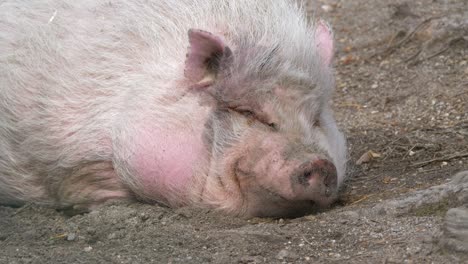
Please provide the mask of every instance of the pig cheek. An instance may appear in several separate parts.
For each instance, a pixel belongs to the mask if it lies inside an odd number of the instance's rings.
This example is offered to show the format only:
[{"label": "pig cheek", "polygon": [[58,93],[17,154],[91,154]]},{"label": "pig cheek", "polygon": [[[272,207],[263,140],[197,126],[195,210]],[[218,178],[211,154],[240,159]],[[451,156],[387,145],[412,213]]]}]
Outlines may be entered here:
[{"label": "pig cheek", "polygon": [[256,148],[249,149],[242,158],[238,161],[237,168],[239,181],[250,183],[248,184],[242,184],[247,187],[255,185],[256,186],[269,186],[273,181],[281,179],[276,175],[280,173],[283,166],[284,161],[281,157],[280,151],[277,147],[276,150],[271,150],[267,147],[270,140],[267,139],[259,144],[252,144],[252,146],[259,146]]},{"label": "pig cheek", "polygon": [[258,147],[250,150],[238,161],[236,173],[242,190],[250,196],[254,197],[263,192],[257,190],[268,190],[276,196],[284,199],[288,199],[292,198],[292,191],[289,176],[293,170],[292,164],[287,164],[281,154],[283,147],[279,143],[282,139],[265,137],[265,139],[257,144],[251,144]]},{"label": "pig cheek", "polygon": [[246,215],[258,217],[267,217],[279,215],[285,215],[285,212],[287,212],[286,208],[291,209],[284,205],[286,201],[282,198],[273,193],[266,189],[257,182],[257,177],[252,173],[247,173],[244,171],[238,170],[236,173],[237,181],[239,185],[240,193],[243,202],[242,206],[245,207],[242,209]]}]

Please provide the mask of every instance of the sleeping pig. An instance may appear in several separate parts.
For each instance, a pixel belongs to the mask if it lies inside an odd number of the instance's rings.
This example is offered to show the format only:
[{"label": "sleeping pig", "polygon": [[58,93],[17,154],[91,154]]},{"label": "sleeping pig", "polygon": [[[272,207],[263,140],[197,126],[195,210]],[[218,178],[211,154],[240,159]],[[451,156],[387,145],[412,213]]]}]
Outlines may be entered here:
[{"label": "sleeping pig", "polygon": [[346,149],[344,137],[337,127],[330,108],[330,103],[334,82],[331,64],[333,56],[333,36],[327,24],[319,20],[308,24],[300,7],[290,1],[270,0],[96,0],[90,1],[32,0],[3,0],[0,5],[0,203],[19,206],[27,202],[58,208],[92,208],[110,199],[132,199],[174,207],[187,206],[203,206],[242,216],[284,216],[302,214],[318,207],[326,207],[334,201],[345,177]]}]

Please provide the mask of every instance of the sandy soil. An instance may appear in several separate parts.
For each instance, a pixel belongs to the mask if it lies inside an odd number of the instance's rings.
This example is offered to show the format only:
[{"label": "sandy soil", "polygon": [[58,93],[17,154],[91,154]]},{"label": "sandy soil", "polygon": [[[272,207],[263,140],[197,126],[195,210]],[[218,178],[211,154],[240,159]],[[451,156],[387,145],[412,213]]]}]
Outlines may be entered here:
[{"label": "sandy soil", "polygon": [[90,213],[72,216],[51,209],[28,206],[20,208],[0,207],[0,263],[357,263],[468,263],[468,251],[458,251],[442,243],[444,232],[444,218],[449,208],[462,206],[468,199],[463,200],[459,194],[468,192],[459,185],[425,192],[429,187],[447,183],[452,175],[468,168],[468,2],[461,0],[374,1],[356,0],[350,1],[314,0],[307,3],[307,11],[330,22],[335,31],[337,50],[335,61],[337,72],[337,85],[334,103],[338,121],[347,135],[350,151],[348,180],[340,201],[331,209],[295,219],[240,219],[205,210],[185,208],[175,210],[157,206],[134,203],[110,203]]}]

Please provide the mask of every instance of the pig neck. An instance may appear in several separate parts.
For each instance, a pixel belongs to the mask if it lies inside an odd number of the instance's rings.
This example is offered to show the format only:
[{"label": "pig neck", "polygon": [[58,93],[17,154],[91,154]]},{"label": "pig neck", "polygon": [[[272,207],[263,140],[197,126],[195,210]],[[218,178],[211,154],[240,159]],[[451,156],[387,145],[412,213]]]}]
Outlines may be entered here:
[{"label": "pig neck", "polygon": [[195,112],[185,116],[185,120],[176,124],[167,125],[167,122],[160,122],[157,126],[152,122],[143,122],[139,130],[139,135],[137,138],[135,153],[132,163],[136,171],[136,176],[141,184],[146,197],[155,200],[162,201],[172,206],[188,204],[189,195],[195,184],[199,182],[209,156],[209,149],[203,141],[204,131],[204,125],[208,117],[208,111],[204,108],[200,108]]}]

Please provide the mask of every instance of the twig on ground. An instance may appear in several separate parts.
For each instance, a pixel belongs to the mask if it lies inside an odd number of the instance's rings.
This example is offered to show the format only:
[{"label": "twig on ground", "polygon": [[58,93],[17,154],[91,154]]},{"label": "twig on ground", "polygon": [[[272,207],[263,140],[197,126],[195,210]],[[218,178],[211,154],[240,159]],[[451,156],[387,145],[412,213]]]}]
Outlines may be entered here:
[{"label": "twig on ground", "polygon": [[[453,45],[460,41],[464,41],[466,40],[462,37],[456,37],[452,39],[451,39],[446,46],[437,51],[432,54],[425,57],[411,62],[411,60],[415,59],[418,56],[411,56],[411,59],[405,60],[405,62],[409,62],[408,65],[413,66],[418,64],[426,60],[432,59],[432,58],[437,56],[445,52],[450,49]],[[420,50],[417,54],[418,54],[422,51]]]},{"label": "twig on ground", "polygon": [[30,208],[32,205],[32,203],[28,203],[26,204],[20,208],[16,210],[13,214],[14,215],[16,215],[20,213],[24,210]]},{"label": "twig on ground", "polygon": [[313,245],[309,240],[304,237],[306,236],[302,236],[303,240],[310,245]]},{"label": "twig on ground", "polygon": [[369,198],[373,196],[373,194],[369,194],[371,195],[366,195],[363,197],[349,204],[349,205],[353,205],[358,203]]},{"label": "twig on ground", "polygon": [[416,52],[408,58],[404,60],[404,63],[408,63],[416,59],[421,53],[423,49],[418,49],[418,51]]},{"label": "twig on ground", "polygon": [[[380,54],[384,56],[387,56],[394,52],[397,49],[410,40],[415,34],[417,32],[432,20],[440,18],[440,16],[434,16],[436,17],[431,17],[426,19],[421,22],[412,30],[404,37],[401,40],[394,44],[390,45],[383,51],[375,54],[370,57],[375,57],[375,56]],[[400,33],[401,35],[401,31],[400,30],[393,38],[392,36],[391,43]]]},{"label": "twig on ground", "polygon": [[424,166],[431,163],[441,161],[447,161],[458,158],[467,157],[468,157],[468,151],[467,153],[455,154],[455,155],[438,158],[436,158],[429,160],[424,161],[411,164],[410,167],[423,166]]}]

